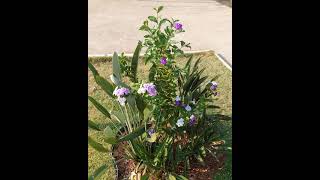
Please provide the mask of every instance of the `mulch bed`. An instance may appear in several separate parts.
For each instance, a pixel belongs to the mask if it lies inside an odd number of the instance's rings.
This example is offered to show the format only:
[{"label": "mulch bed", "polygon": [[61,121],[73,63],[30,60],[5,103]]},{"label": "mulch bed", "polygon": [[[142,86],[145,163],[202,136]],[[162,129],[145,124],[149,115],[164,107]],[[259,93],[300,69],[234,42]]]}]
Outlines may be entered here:
[{"label": "mulch bed", "polygon": [[[226,155],[224,154],[218,154],[216,159],[213,156],[209,155],[206,156],[206,159],[204,159],[205,165],[206,166],[204,166],[195,159],[190,159],[190,168],[188,176],[189,176],[188,180],[212,180],[213,175],[218,172],[220,168],[222,168],[226,159]],[[179,167],[178,171],[183,175],[183,165]]]},{"label": "mulch bed", "polygon": [[117,145],[114,150],[113,155],[117,163],[118,169],[118,179],[120,180],[127,179],[129,178],[132,171],[134,171],[135,167],[135,164],[133,160],[126,160],[124,157],[125,153],[125,149],[124,148],[127,144],[126,142],[122,142]]},{"label": "mulch bed", "polygon": [[[216,158],[208,154],[204,160],[205,164],[205,166],[204,166],[195,159],[190,159],[190,165],[189,176],[188,180],[212,180],[213,175],[219,171],[223,166],[226,159],[226,155],[222,153],[218,154]],[[129,178],[132,171],[134,171],[135,166],[135,162],[132,160],[127,160],[123,157],[125,153],[124,148],[126,144],[127,143],[123,142],[116,146],[115,145],[114,153],[113,153],[117,163],[118,169],[118,179],[120,180],[127,179]],[[183,165],[179,165],[177,169],[179,173],[177,173],[183,175]]]}]

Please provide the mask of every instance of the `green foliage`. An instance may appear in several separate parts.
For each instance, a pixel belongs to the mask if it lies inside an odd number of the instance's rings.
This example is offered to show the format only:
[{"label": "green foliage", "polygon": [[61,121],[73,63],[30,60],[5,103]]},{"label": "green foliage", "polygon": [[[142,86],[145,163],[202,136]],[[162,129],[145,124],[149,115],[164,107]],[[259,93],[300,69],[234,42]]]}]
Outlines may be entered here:
[{"label": "green foliage", "polygon": [[88,177],[88,180],[96,180],[107,170],[108,166],[105,164],[103,165],[96,170],[92,175]]},{"label": "green foliage", "polygon": [[[207,109],[212,108],[220,108],[212,105],[212,96],[218,92],[214,89],[210,89],[209,77],[203,75],[205,68],[199,68],[201,57],[192,65],[193,58],[191,56],[183,68],[177,66],[175,60],[177,56],[185,54],[181,48],[190,48],[190,44],[183,41],[177,42],[173,40],[176,34],[185,31],[175,29],[175,24],[178,20],[163,18],[158,14],[163,10],[162,6],[158,8],[154,8],[156,15],[148,17],[143,23],[139,30],[146,32],[143,42],[139,41],[131,61],[123,56],[119,57],[115,51],[112,60],[112,69],[113,73],[110,78],[113,84],[99,75],[99,73],[91,63],[87,65],[92,72],[96,83],[112,98],[113,106],[110,111],[90,96],[88,98],[97,109],[103,114],[110,119],[110,124],[103,130],[105,142],[114,145],[124,141],[128,145],[125,147],[126,157],[135,161],[138,165],[137,170],[140,165],[144,167],[144,173],[148,174],[142,178],[147,180],[149,173],[155,176],[163,173],[169,179],[185,180],[188,175],[188,171],[190,167],[190,159],[196,159],[205,166],[204,159],[209,155],[214,154],[210,148],[211,143],[221,139],[220,133],[216,128],[216,121],[212,121],[207,113]],[[139,56],[142,48],[146,48],[145,54],[143,58],[146,64],[150,64],[149,76],[149,83],[154,83],[157,93],[156,97],[140,91],[145,83],[137,78],[137,73]],[[107,152],[103,145],[89,137],[88,144],[100,152]],[[101,131],[98,125],[89,120],[88,127],[97,131]],[[182,175],[177,172],[177,167],[180,163],[184,165],[184,171]],[[177,125],[177,120],[183,118],[183,126]],[[125,89],[129,92],[118,95],[118,90],[123,90]],[[129,77],[130,82],[123,80],[122,75]],[[175,102],[176,96],[181,99],[180,105]],[[166,58],[167,62],[163,63],[159,62],[161,58]],[[191,121],[191,116],[195,116],[195,121]],[[210,77],[213,82],[217,77]],[[190,106],[188,111],[186,106]]]},{"label": "green foliage", "polygon": [[121,73],[119,60],[118,56],[116,52],[114,52],[112,60],[113,70],[113,75],[115,75],[117,79],[119,79],[121,82]]},{"label": "green foliage", "polygon": [[92,97],[88,96],[88,98],[92,103],[100,112],[106,116],[106,117],[111,118],[110,114],[107,109]]},{"label": "green foliage", "polygon": [[138,82],[137,77],[137,71],[138,63],[139,55],[142,47],[142,43],[143,42],[139,41],[137,46],[135,50],[132,58],[131,67],[131,75],[132,81],[136,83]]},{"label": "green foliage", "polygon": [[101,130],[98,125],[94,122],[90,120],[88,120],[88,127],[92,129],[97,131],[101,131]]},{"label": "green foliage", "polygon": [[100,152],[104,152],[105,153],[109,152],[109,150],[105,148],[102,144],[97,142],[89,136],[88,139],[88,143],[91,147]]}]

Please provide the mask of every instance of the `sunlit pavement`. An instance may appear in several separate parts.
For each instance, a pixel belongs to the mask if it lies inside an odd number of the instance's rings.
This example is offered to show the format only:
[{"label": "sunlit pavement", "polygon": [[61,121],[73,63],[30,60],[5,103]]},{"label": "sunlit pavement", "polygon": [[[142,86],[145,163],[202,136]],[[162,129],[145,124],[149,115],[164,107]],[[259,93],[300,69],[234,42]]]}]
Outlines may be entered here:
[{"label": "sunlit pavement", "polygon": [[150,15],[154,14],[153,7],[164,5],[164,10],[160,13],[164,17],[172,17],[181,21],[186,32],[179,35],[177,38],[191,43],[192,50],[213,50],[222,55],[232,65],[232,9],[213,0],[137,0],[89,0],[88,29],[89,32],[88,47],[89,54],[109,54],[115,51],[119,53],[123,52],[131,54],[134,50],[138,41],[143,39],[144,33],[138,30],[144,20]]}]

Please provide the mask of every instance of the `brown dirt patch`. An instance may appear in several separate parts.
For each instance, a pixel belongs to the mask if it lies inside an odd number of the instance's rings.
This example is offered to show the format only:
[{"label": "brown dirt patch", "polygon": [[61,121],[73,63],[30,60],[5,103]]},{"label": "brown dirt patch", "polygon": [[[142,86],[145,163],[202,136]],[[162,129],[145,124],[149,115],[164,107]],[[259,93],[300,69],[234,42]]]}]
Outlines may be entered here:
[{"label": "brown dirt patch", "polygon": [[125,151],[124,147],[128,144],[125,142],[121,142],[123,143],[120,143],[116,146],[115,147],[113,153],[117,163],[118,171],[118,179],[120,180],[127,179],[129,178],[132,171],[134,171],[135,167],[135,164],[133,160],[126,160],[124,154],[125,156]]}]

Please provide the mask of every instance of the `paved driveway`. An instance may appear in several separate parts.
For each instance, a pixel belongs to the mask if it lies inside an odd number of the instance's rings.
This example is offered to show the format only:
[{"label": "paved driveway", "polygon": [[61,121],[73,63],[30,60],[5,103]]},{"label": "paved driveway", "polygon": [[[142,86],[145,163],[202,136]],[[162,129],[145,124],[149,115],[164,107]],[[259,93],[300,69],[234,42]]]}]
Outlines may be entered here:
[{"label": "paved driveway", "polygon": [[89,20],[88,25],[89,36],[88,38],[89,54],[107,54],[115,51],[120,52],[132,53],[138,41],[143,39],[143,32],[138,30],[142,23],[148,16],[153,14],[153,8],[161,5],[165,6],[162,12],[162,17],[172,17],[181,21],[186,32],[181,34],[178,39],[183,38],[185,42],[190,42],[193,50],[205,50],[209,49],[221,54],[232,64],[232,9],[213,0],[89,0],[89,12],[88,16]]}]

